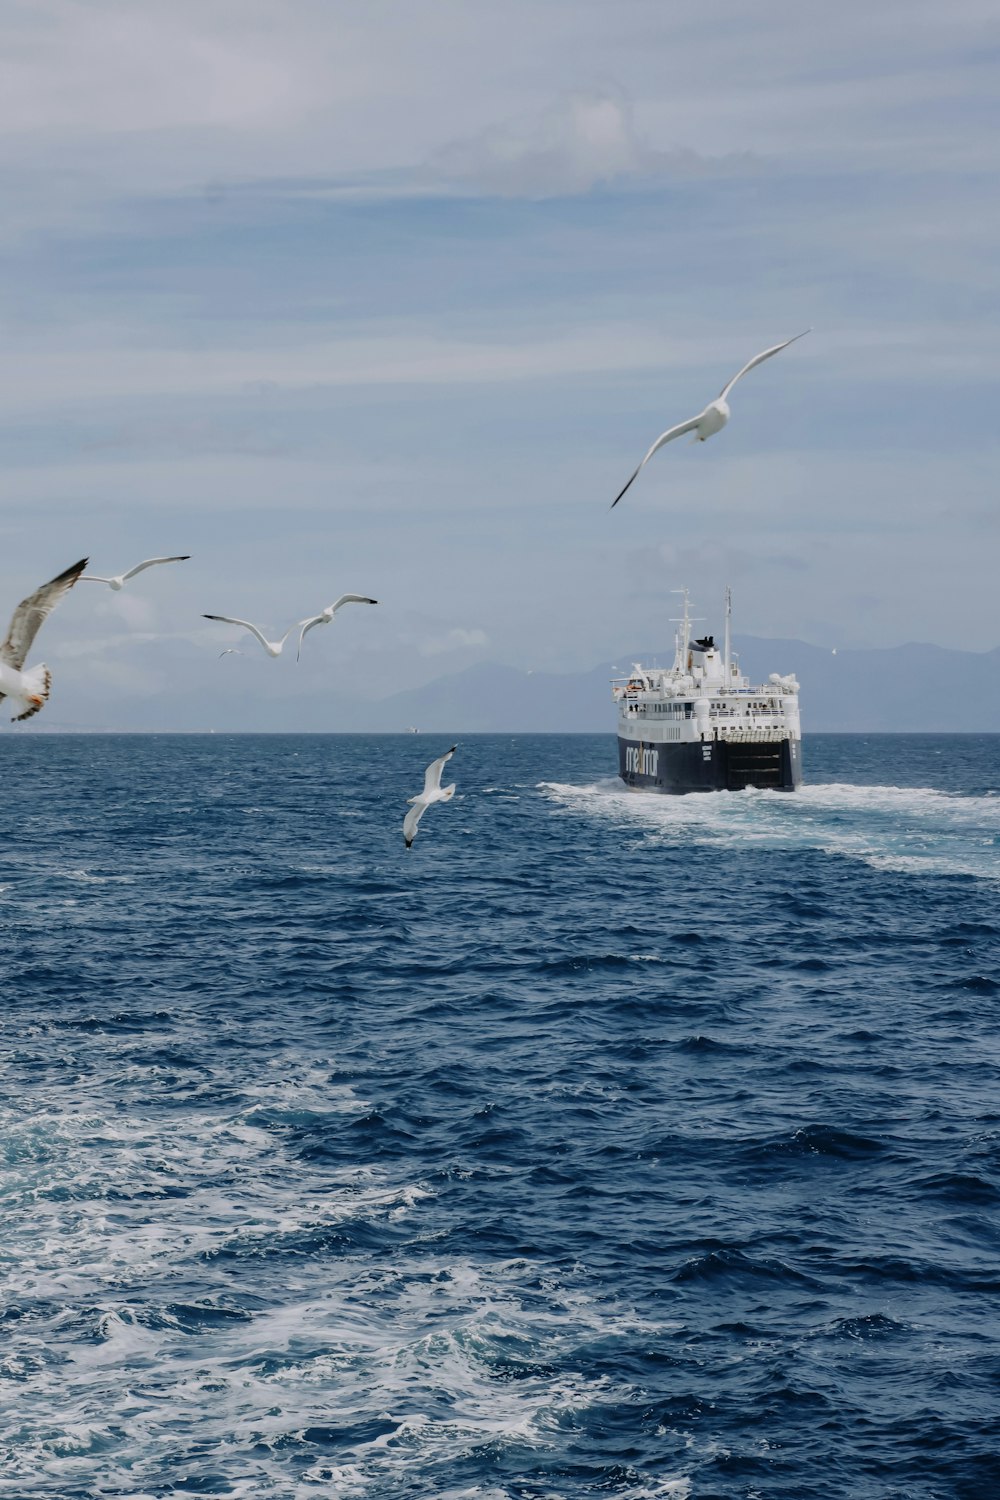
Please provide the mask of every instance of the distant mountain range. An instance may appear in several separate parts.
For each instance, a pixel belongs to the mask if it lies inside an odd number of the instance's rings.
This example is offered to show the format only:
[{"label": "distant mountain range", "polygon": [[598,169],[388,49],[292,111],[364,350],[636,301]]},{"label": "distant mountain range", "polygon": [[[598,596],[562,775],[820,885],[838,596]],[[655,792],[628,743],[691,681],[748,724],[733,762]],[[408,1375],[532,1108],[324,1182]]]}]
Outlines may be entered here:
[{"label": "distant mountain range", "polygon": [[[411,728],[430,733],[517,732],[613,732],[617,721],[609,680],[626,672],[633,661],[669,664],[673,653],[635,652],[577,674],[532,673],[496,663],[479,663],[408,690],[372,699],[371,678],[356,691],[321,690],[289,672],[275,682],[275,697],[259,693],[254,672],[270,665],[253,661],[207,675],[202,653],[189,645],[180,670],[170,642],[147,645],[143,671],[161,684],[158,691],[141,696],[124,689],[110,699],[79,684],[61,663],[53,706],[17,732],[174,731],[263,732],[404,732]],[[833,651],[796,641],[740,637],[737,642],[741,667],[754,682],[765,682],[770,672],[795,672],[800,683],[804,732],[1000,732],[1000,648],[981,653],[924,645]]]},{"label": "distant mountain range", "polygon": [[[740,668],[755,682],[766,681],[770,672],[795,672],[802,686],[802,726],[806,732],[1000,732],[1000,648],[981,653],[914,644],[888,648],[831,651],[798,641],[740,637]],[[375,702],[354,704],[348,715],[353,729],[373,731],[401,731],[410,727],[433,732],[595,732],[614,729],[616,716],[609,681],[636,660],[652,663],[655,652],[622,657],[618,670],[608,663],[581,674],[530,673],[487,662]]]}]

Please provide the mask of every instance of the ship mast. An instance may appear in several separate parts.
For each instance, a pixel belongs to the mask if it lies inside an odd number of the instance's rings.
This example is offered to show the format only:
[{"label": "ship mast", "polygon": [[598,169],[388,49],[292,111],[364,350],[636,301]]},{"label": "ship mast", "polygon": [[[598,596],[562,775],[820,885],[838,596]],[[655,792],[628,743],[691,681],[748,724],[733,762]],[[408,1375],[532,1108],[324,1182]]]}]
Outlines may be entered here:
[{"label": "ship mast", "polygon": [[731,601],[731,587],[727,584],[725,594],[725,619],[724,642],[724,679],[727,689],[730,685],[731,670],[730,665],[730,649]]},{"label": "ship mast", "polygon": [[689,599],[689,592],[686,588],[670,590],[675,594],[681,594],[683,598],[683,614],[680,619],[674,618],[671,623],[681,624],[681,630],[675,633],[675,658],[674,669],[680,671],[686,671],[690,632]]}]

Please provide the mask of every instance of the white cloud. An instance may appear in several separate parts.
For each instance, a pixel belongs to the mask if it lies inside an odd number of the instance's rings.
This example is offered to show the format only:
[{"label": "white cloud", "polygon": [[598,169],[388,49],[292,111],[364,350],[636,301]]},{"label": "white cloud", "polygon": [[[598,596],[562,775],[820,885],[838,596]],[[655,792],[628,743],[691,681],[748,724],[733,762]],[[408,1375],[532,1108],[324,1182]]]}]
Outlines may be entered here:
[{"label": "white cloud", "polygon": [[484,630],[477,628],[455,627],[441,635],[425,639],[418,647],[420,654],[425,657],[440,655],[464,649],[483,647],[489,643],[489,638]]},{"label": "white cloud", "polygon": [[626,178],[668,171],[685,175],[706,170],[709,164],[691,152],[664,152],[653,149],[636,131],[631,103],[622,95],[576,92],[521,123],[492,126],[467,141],[453,143],[436,154],[430,165],[447,178],[459,179],[481,191],[502,196],[547,197],[584,193],[597,186]]},{"label": "white cloud", "polygon": [[723,0],[709,11],[695,0],[655,8],[641,1],[515,0],[493,7],[441,0],[434,7],[327,0],[124,0],[21,0],[0,14],[0,163],[6,161],[4,232],[79,219],[127,198],[294,178],[383,180],[388,194],[436,187],[424,164],[445,164],[457,179],[500,194],[570,193],[652,171],[704,171],[721,158],[736,166],[745,153],[768,153],[776,163],[844,164],[865,170],[884,162],[995,161],[993,132],[962,127],[988,112],[995,91],[989,71],[990,7],[970,0],[943,8],[926,0],[887,0],[879,6],[851,3],[807,16],[789,0],[767,0],[754,7]]},{"label": "white cloud", "polygon": [[[207,715],[231,682],[257,710],[310,683],[351,693],[376,676],[385,693],[489,655],[557,671],[670,637],[668,587],[689,582],[704,610],[732,580],[745,629],[797,635],[830,620],[838,640],[938,635],[951,628],[939,597],[961,598],[964,630],[997,640],[989,546],[996,533],[991,395],[997,333],[990,294],[1000,218],[978,172],[997,160],[984,0],[851,1],[807,16],[789,0],[742,1],[546,0],[488,6],[333,0],[17,0],[0,14],[0,237],[34,236],[25,254],[6,257],[1,592],[9,604],[86,550],[102,574],[153,552],[192,552],[194,561],[114,600],[95,586],[76,590],[42,635],[43,650],[70,638],[59,693],[69,705],[90,654],[182,684]],[[328,636],[298,667],[230,655],[202,610],[248,613],[277,629],[348,587],[384,601]],[[707,401],[751,353],[814,323],[813,335],[740,387],[731,427],[708,447],[672,447],[612,515],[608,502],[658,430]],[[394,199],[359,211],[342,199]],[[155,722],[148,699],[128,722]]]},{"label": "white cloud", "polygon": [[123,621],[131,632],[149,632],[154,627],[156,620],[156,609],[152,602],[140,594],[127,592],[122,592],[103,602],[99,612],[103,614],[109,614]]}]

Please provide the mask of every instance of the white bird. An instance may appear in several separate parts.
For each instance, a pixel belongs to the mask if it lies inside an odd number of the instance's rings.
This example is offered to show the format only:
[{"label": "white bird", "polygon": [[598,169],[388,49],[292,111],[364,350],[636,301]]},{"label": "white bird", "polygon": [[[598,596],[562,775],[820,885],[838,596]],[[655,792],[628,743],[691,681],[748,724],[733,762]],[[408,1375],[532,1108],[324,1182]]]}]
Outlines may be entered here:
[{"label": "white bird", "polygon": [[22,671],[28,652],[40,627],[51,611],[80,577],[89,559],[84,558],[22,601],[15,610],[5,639],[0,647],[0,699],[9,696],[22,711],[11,716],[13,721],[27,719],[40,710],[48,698],[51,686],[51,675],[45,663]]},{"label": "white bird", "polygon": [[186,560],[190,560],[190,555],[178,555],[180,556],[160,557],[147,559],[122,574],[111,577],[101,577],[94,575],[82,575],[81,581],[94,581],[107,584],[113,591],[120,591],[126,582],[140,572],[153,566]]},{"label": "white bird", "polygon": [[328,624],[333,620],[338,610],[345,605],[351,603],[357,603],[375,605],[378,601],[369,597],[350,594],[344,594],[334,603],[327,607],[317,615],[299,622],[301,626],[296,659],[300,659],[302,643],[306,634],[317,625]]},{"label": "white bird", "polygon": [[[252,633],[264,648],[268,655],[274,658],[280,655],[284,644],[288,637],[296,627],[292,625],[278,641],[269,641],[257,626],[250,622],[242,619],[211,614],[204,614],[203,618],[238,625]],[[219,655],[229,654],[224,652]]]},{"label": "white bird", "polygon": [[454,784],[444,788],[440,784],[444,766],[458,748],[454,744],[446,753],[431,763],[425,770],[425,778],[423,790],[418,796],[407,799],[411,809],[406,816],[403,825],[403,834],[406,846],[410,848],[416,835],[418,824],[426,808],[436,802],[449,801],[454,795],[456,788]]},{"label": "white bird", "polygon": [[780,344],[767,349],[750,360],[725,386],[718,397],[696,416],[667,430],[656,440],[613,502],[611,509],[616,506],[648,461],[663,445],[691,431],[695,434],[695,441],[704,441],[722,429],[730,418],[730,409],[726,398],[739,379],[749,371],[802,337],[811,330],[807,330]]}]

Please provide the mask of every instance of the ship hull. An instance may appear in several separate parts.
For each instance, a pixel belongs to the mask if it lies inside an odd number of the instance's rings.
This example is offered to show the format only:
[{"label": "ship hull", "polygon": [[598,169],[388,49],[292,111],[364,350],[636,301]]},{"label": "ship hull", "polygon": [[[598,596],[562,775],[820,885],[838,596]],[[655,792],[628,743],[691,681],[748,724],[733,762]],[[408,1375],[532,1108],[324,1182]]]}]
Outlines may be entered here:
[{"label": "ship hull", "polygon": [[677,743],[650,743],[618,736],[619,775],[629,789],[665,794],[677,794],[755,788],[791,791],[802,785],[801,740],[788,738],[753,742],[712,740]]}]

